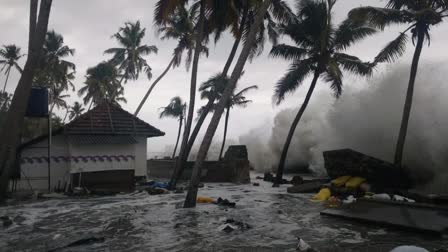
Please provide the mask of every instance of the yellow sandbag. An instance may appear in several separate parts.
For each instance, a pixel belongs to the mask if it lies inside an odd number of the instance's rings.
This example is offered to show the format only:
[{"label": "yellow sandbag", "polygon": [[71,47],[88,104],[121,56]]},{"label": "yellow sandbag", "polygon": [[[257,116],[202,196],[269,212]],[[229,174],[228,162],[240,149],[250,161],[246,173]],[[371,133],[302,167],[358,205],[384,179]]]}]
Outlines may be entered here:
[{"label": "yellow sandbag", "polygon": [[352,177],[350,176],[343,176],[339,177],[331,181],[331,183],[335,186],[340,187],[345,185],[347,181]]},{"label": "yellow sandbag", "polygon": [[327,188],[322,188],[319,192],[319,193],[312,197],[312,200],[315,201],[324,201],[328,200],[331,196],[331,191]]},{"label": "yellow sandbag", "polygon": [[362,183],[366,181],[366,179],[361,177],[351,177],[345,184],[346,187],[349,188],[358,188]]},{"label": "yellow sandbag", "polygon": [[197,203],[213,203],[216,201],[213,198],[201,196],[198,196],[197,199]]}]

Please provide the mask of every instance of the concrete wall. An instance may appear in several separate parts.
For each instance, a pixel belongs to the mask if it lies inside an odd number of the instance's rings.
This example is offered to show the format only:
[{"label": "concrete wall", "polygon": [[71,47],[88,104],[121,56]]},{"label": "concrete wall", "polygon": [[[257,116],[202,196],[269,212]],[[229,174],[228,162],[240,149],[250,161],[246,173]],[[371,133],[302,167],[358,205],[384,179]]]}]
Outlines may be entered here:
[{"label": "concrete wall", "polygon": [[[48,163],[46,159],[48,156],[47,144],[48,146],[47,139],[38,143],[32,145],[23,150],[21,154],[21,160],[20,164],[21,170],[20,179],[17,183],[17,191],[23,191],[33,190],[46,191],[48,188]],[[70,164],[62,160],[57,161],[51,160],[50,178],[51,188],[57,187],[58,183],[60,183],[61,187],[66,183],[70,183],[70,174],[69,170]],[[52,157],[65,157],[69,156],[69,151],[65,136],[59,135],[52,138]]]},{"label": "concrete wall", "polygon": [[147,156],[147,137],[145,136],[134,137],[138,142],[138,143],[134,145],[135,161],[135,176],[140,177],[145,176],[146,178],[147,174],[146,164]]}]

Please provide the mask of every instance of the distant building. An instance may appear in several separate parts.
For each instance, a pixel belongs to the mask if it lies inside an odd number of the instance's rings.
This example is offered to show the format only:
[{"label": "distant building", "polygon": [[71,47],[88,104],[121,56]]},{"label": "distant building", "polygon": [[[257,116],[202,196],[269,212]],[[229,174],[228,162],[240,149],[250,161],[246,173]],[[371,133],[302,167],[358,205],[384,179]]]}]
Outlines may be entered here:
[{"label": "distant building", "polygon": [[[92,190],[119,191],[128,191],[133,189],[135,179],[147,177],[147,138],[163,136],[165,133],[138,118],[116,105],[109,103],[103,103],[70,122],[62,128],[52,133],[51,162],[50,177],[51,189],[57,188],[61,189],[70,185],[75,186],[82,185]],[[21,145],[18,152],[18,177],[16,190],[33,190],[46,191],[48,187],[48,156],[47,151],[48,135],[43,135]]]}]

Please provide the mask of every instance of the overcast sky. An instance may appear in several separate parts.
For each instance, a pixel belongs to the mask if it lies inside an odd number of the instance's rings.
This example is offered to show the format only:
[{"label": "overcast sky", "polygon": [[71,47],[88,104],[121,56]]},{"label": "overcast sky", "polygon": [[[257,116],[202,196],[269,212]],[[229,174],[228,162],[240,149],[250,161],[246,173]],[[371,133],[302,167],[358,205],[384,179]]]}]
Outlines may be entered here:
[{"label": "overcast sky", "polygon": [[[76,50],[75,56],[66,59],[75,63],[77,68],[76,80],[74,82],[77,89],[83,86],[86,69],[108,58],[103,53],[106,49],[117,46],[111,37],[124,22],[140,20],[146,31],[145,44],[157,46],[160,52],[156,55],[151,55],[146,58],[153,70],[153,80],[161,73],[170,61],[175,41],[162,41],[156,36],[153,24],[153,11],[156,0],[53,0],[53,6],[51,11],[49,27],[64,36],[65,43]],[[292,95],[288,96],[285,102],[279,106],[274,106],[272,102],[273,86],[287,69],[288,63],[282,60],[275,60],[265,56],[272,46],[267,44],[263,55],[246,65],[245,74],[239,83],[239,88],[251,85],[258,85],[259,89],[247,94],[254,102],[245,109],[232,109],[229,128],[229,137],[234,139],[263,124],[272,124],[273,118],[278,111],[301,104],[307,88],[305,85]],[[188,102],[189,96],[190,74],[182,66],[169,72],[152,93],[139,116],[140,118],[166,132],[166,136],[156,139],[150,139],[148,152],[163,152],[166,146],[174,143],[177,131],[177,121],[173,119],[158,119],[159,108],[168,104],[171,97],[180,96]],[[15,44],[21,47],[24,53],[27,51],[29,0],[0,0],[0,45]],[[216,44],[209,44],[210,56],[200,58],[198,85],[212,75],[221,71],[225,62],[233,42],[230,36],[225,36]],[[398,35],[401,27],[394,27],[372,37],[349,49],[349,53],[356,55],[365,60],[371,60],[386,43]],[[444,24],[432,29],[432,43],[430,48],[424,48],[423,59],[443,60],[448,58],[446,47],[448,40],[448,25]],[[122,105],[124,109],[133,112],[151,83],[142,76],[138,81],[126,83],[125,93],[128,103]],[[386,1],[376,0],[339,0],[334,11],[338,22],[345,18],[350,9],[361,5],[384,6]],[[11,92],[15,89],[19,75],[13,72],[6,90]],[[349,76],[345,80],[344,85],[364,85],[359,88],[366,88],[363,82]],[[407,52],[400,62],[410,62],[412,55],[412,44],[409,44]],[[75,94],[71,93],[69,104],[82,99]],[[328,85],[322,84],[318,89],[328,89]],[[196,108],[206,102],[197,100]],[[4,83],[5,78],[2,72],[0,79],[0,83]],[[219,127],[217,135],[221,135],[222,131]],[[334,98],[329,95],[330,102]],[[24,58],[20,63],[24,65]]]}]

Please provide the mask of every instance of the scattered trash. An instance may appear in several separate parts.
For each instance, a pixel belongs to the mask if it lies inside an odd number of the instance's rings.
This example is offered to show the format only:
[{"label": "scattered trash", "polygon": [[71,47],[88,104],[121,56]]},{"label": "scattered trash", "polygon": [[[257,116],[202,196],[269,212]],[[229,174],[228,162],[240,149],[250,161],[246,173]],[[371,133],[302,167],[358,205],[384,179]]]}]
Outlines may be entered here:
[{"label": "scattered trash", "polygon": [[342,203],[340,199],[334,196],[331,196],[325,203],[325,207],[330,208],[336,208],[340,206],[341,206]]},{"label": "scattered trash", "polygon": [[236,205],[236,203],[234,202],[230,202],[230,201],[226,199],[218,198],[217,202],[215,203],[221,206],[226,206],[234,208]]},{"label": "scattered trash", "polygon": [[366,179],[361,177],[350,177],[346,183],[345,182],[345,187],[355,189],[359,187],[360,185],[366,181]]},{"label": "scattered trash", "polygon": [[149,187],[145,189],[148,193],[148,194],[152,195],[167,194],[170,192],[167,189],[163,188],[157,188]]},{"label": "scattered trash", "polygon": [[326,188],[322,188],[319,192],[319,193],[312,197],[312,200],[315,201],[324,201],[328,200],[331,196],[331,192],[330,189]]},{"label": "scattered trash", "polygon": [[414,246],[399,246],[390,251],[391,252],[429,252],[429,251],[423,248]]},{"label": "scattered trash", "polygon": [[415,203],[415,200],[411,199],[398,195],[393,195],[392,199],[396,201],[400,201],[412,203]]},{"label": "scattered trash", "polygon": [[0,219],[3,223],[3,227],[7,228],[8,227],[12,225],[13,223],[13,221],[7,216],[1,216]]},{"label": "scattered trash", "polygon": [[253,186],[260,186],[260,184],[258,183],[253,183]]},{"label": "scattered trash", "polygon": [[295,185],[287,188],[287,192],[290,193],[311,193],[318,192],[322,187],[322,183],[317,181],[315,182],[306,182],[302,184],[298,185]]},{"label": "scattered trash", "polygon": [[391,200],[391,198],[388,194],[384,193],[380,194],[375,194],[370,197],[370,198],[378,200]]},{"label": "scattered trash", "polygon": [[348,196],[345,200],[342,200],[342,203],[346,204],[350,204],[354,202],[356,202],[356,198],[352,195]]},{"label": "scattered trash", "polygon": [[316,250],[315,250],[307,243],[302,239],[299,237],[297,237],[299,241],[298,245],[297,246],[296,250],[302,252],[316,252]]},{"label": "scattered trash", "polygon": [[197,199],[197,203],[215,203],[215,200],[214,199],[210,197],[198,196]]},{"label": "scattered trash", "polygon": [[346,183],[351,177],[352,176],[343,176],[339,177],[331,181],[331,184],[335,186],[340,187],[344,186]]},{"label": "scattered trash", "polygon": [[298,185],[303,184],[304,181],[302,177],[300,176],[294,176],[291,181],[291,184],[294,185]]},{"label": "scattered trash", "polygon": [[239,230],[244,231],[251,228],[251,226],[246,223],[234,220],[235,219],[226,219],[223,225],[221,225],[218,229],[227,233],[229,233],[235,230]]}]

